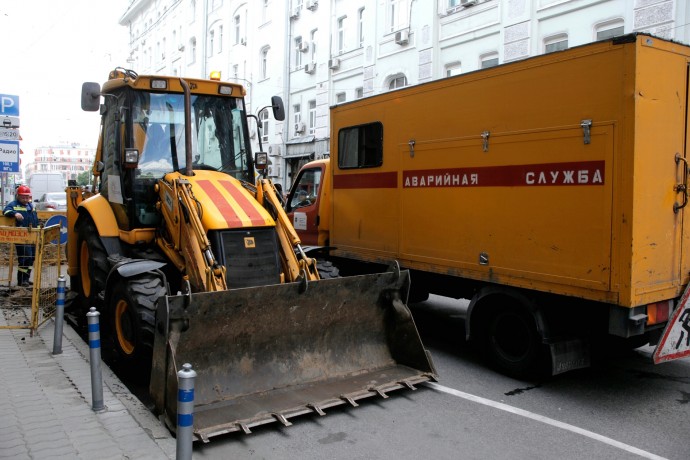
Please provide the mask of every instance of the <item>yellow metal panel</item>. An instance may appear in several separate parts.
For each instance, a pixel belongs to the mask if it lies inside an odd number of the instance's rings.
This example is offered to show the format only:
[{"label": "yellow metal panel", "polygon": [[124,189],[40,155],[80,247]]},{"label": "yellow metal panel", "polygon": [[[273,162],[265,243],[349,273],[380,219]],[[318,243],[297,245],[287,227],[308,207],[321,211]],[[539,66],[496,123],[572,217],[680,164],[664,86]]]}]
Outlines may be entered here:
[{"label": "yellow metal panel", "polygon": [[196,199],[203,203],[205,210],[202,217],[202,222],[205,229],[216,229],[271,226],[276,224],[270,215],[242,185],[239,181],[229,176],[220,178],[216,172],[202,171],[196,171],[195,176],[185,178],[193,184],[193,188]]},{"label": "yellow metal panel", "polygon": [[102,237],[118,237],[119,233],[118,226],[111,207],[107,199],[99,194],[81,202],[80,207],[85,208],[88,213],[92,218],[98,230],[98,234]]},{"label": "yellow metal panel", "polygon": [[650,37],[642,37],[637,50],[634,98],[636,127],[634,139],[632,212],[629,217],[632,221],[631,286],[631,303],[638,304],[652,298],[654,293],[680,287],[687,282],[688,270],[681,267],[684,211],[674,212],[673,205],[682,201],[682,197],[676,190],[676,185],[683,182],[683,164],[675,161],[676,154],[685,156],[687,106],[688,50]]},{"label": "yellow metal panel", "polygon": [[[407,267],[633,306],[677,296],[688,279],[690,260],[681,247],[690,243],[690,236],[683,226],[684,210],[674,214],[672,205],[683,200],[677,185],[684,182],[683,163],[676,164],[676,154],[686,157],[687,85],[690,48],[644,35],[630,40],[601,42],[367,98],[332,108],[333,211],[330,243],[346,256],[383,262],[398,259]],[[340,128],[381,121],[384,127],[384,159],[382,167],[354,171],[338,169],[337,139]],[[601,183],[573,184],[559,183],[567,173],[576,180],[583,174],[590,180],[598,170]],[[384,180],[390,174],[395,174],[394,186],[372,187],[372,180]],[[592,120],[589,144],[581,121]],[[543,174],[546,183],[529,183]]]}]

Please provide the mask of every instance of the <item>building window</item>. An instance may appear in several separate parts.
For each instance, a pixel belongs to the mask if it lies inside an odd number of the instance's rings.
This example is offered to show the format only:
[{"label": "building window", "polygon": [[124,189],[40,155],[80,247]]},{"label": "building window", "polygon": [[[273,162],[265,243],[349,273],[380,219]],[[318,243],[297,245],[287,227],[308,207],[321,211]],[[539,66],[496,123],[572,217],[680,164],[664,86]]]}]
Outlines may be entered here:
[{"label": "building window", "polygon": [[218,47],[218,53],[220,53],[222,52],[223,42],[223,27],[221,24],[218,28],[218,44],[217,49]]},{"label": "building window", "polygon": [[544,52],[549,53],[564,50],[568,48],[568,38],[566,34],[562,34],[546,39],[544,42]]},{"label": "building window", "polygon": [[191,38],[189,42],[189,54],[190,64],[194,63],[196,59],[196,40],[195,38]]},{"label": "building window", "polygon": [[295,137],[303,133],[301,118],[301,104],[294,104],[293,107],[294,134]]},{"label": "building window", "polygon": [[624,25],[622,20],[618,20],[614,21],[609,21],[605,23],[597,25],[595,28],[596,32],[596,40],[604,40],[619,36],[624,34]]},{"label": "building window", "polygon": [[405,75],[398,75],[391,78],[388,86],[389,90],[393,90],[401,88],[407,86],[407,80]]},{"label": "building window", "polygon": [[480,57],[480,68],[484,69],[487,68],[497,66],[499,62],[498,54],[496,53],[490,53]]},{"label": "building window", "polygon": [[261,138],[262,142],[268,142],[269,136],[269,118],[268,109],[263,109],[260,114],[261,134]]},{"label": "building window", "polygon": [[261,54],[261,78],[264,79],[268,78],[268,57],[269,47],[266,47],[262,49]]},{"label": "building window", "polygon": [[445,77],[449,77],[461,74],[461,63],[459,62],[455,62],[453,63],[447,64],[445,67]]},{"label": "building window", "polygon": [[339,54],[342,54],[344,50],[344,43],[345,25],[345,21],[346,17],[340,17],[337,22],[337,50]]},{"label": "building window", "polygon": [[236,15],[234,18],[235,43],[236,44],[240,44],[241,38],[241,20],[239,15]]},{"label": "building window", "polygon": [[363,88],[361,87],[359,87],[355,89],[355,98],[358,99],[362,98],[363,96]]},{"label": "building window", "polygon": [[311,99],[308,103],[309,113],[308,112],[309,122],[309,134],[313,134],[315,133],[316,121],[316,101]]},{"label": "building window", "polygon": [[358,12],[358,42],[360,47],[363,46],[364,38],[364,12],[365,8],[361,8]]},{"label": "building window", "polygon": [[316,62],[316,49],[317,35],[318,29],[315,29],[311,31],[310,36],[310,48],[311,62]]},{"label": "building window", "polygon": [[269,0],[263,0],[262,5],[262,22],[264,23],[268,22],[269,18],[269,12],[268,8],[269,4]]},{"label": "building window", "polygon": [[388,32],[394,32],[408,26],[408,0],[388,0],[387,16]]},{"label": "building window", "polygon": [[209,42],[208,57],[212,56],[214,47],[214,43],[215,33],[212,29],[209,34]]},{"label": "building window", "polygon": [[301,37],[296,37],[294,41],[295,47],[295,66],[298,70],[302,67],[302,54],[301,50],[302,46],[302,37],[300,36]]},{"label": "building window", "polygon": [[346,93],[342,92],[336,94],[336,103],[342,103],[346,102]]}]

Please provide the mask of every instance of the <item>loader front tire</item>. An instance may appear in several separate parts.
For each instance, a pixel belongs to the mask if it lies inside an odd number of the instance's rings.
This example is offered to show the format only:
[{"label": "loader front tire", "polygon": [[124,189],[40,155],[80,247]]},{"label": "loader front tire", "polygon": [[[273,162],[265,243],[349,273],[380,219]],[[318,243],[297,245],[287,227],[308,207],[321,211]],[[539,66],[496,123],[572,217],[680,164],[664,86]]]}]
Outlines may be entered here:
[{"label": "loader front tire", "polygon": [[107,253],[99,237],[97,228],[91,217],[83,216],[78,219],[75,227],[78,237],[79,276],[71,278],[71,281],[77,281],[72,286],[78,286],[77,291],[87,303],[86,308],[98,305],[98,294],[104,289],[108,271]]},{"label": "loader front tire", "polygon": [[141,365],[146,370],[150,366],[153,348],[156,306],[157,299],[165,295],[166,291],[163,282],[159,277],[147,273],[134,277],[120,280],[114,288],[109,310],[113,342],[118,358],[127,364]]}]

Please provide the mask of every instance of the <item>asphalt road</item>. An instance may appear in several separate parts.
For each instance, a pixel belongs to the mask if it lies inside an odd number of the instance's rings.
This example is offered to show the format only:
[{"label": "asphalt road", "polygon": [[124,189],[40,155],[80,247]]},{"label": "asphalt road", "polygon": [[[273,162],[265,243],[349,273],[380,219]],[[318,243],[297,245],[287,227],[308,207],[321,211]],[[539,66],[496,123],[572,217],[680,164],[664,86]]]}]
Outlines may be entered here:
[{"label": "asphalt road", "polygon": [[439,382],[420,386],[417,391],[401,390],[384,399],[369,398],[357,408],[342,407],[329,410],[326,417],[308,416],[292,419],[293,426],[285,428],[276,423],[254,429],[250,435],[236,433],[213,438],[209,444],[194,443],[194,458],[199,459],[454,459],[573,459],[690,458],[690,360],[678,361],[654,366],[651,362],[651,347],[600,357],[592,368],[568,373],[543,381],[518,381],[499,374],[486,367],[477,354],[464,340],[464,302],[432,296],[431,300],[412,308],[424,343],[431,352],[440,377]]}]

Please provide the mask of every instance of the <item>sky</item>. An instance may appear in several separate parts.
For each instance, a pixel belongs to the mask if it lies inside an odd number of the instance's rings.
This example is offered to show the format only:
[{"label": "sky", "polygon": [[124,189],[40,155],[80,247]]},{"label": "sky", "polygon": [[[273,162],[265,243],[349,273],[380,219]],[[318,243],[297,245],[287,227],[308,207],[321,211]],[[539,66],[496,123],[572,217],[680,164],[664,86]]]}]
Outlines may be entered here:
[{"label": "sky", "polygon": [[100,120],[98,112],[85,112],[80,109],[82,82],[97,82],[102,85],[111,70],[118,66],[126,67],[128,54],[128,28],[117,24],[131,1],[122,0],[0,0],[0,35],[3,42],[0,69],[0,94],[19,96],[21,150],[26,154],[37,148],[67,143],[77,143],[84,147],[96,148]]}]

